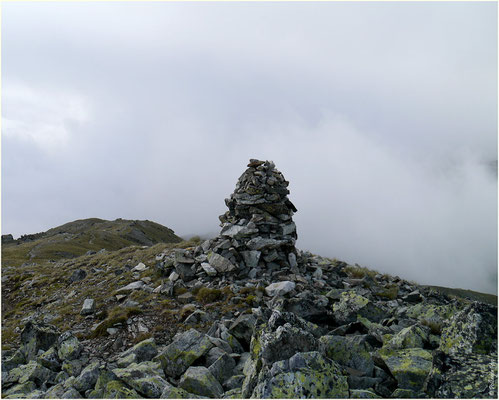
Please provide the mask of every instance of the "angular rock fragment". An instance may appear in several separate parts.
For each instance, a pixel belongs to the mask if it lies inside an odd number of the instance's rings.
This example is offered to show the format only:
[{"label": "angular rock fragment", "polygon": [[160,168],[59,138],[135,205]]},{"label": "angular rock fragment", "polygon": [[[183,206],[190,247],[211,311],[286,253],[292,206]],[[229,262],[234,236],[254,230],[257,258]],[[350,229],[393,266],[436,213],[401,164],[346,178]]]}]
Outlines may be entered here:
[{"label": "angular rock fragment", "polygon": [[217,380],[206,367],[194,367],[190,366],[181,378],[179,383],[179,387],[187,391],[187,392],[202,396],[213,398],[220,398],[223,394],[223,388]]},{"label": "angular rock fragment", "polygon": [[160,353],[154,360],[159,361],[166,375],[173,377],[178,377],[183,374],[192,363],[205,354],[214,346],[207,336],[194,329],[190,329],[189,331],[183,333]]}]

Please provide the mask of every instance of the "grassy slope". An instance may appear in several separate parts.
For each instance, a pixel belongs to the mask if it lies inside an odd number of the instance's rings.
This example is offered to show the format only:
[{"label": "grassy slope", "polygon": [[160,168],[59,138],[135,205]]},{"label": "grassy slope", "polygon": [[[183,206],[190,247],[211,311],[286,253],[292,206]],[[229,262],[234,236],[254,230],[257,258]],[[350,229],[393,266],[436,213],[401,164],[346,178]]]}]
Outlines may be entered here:
[{"label": "grassy slope", "polygon": [[152,245],[158,243],[174,243],[182,241],[171,229],[150,221],[135,221],[118,219],[114,221],[108,221],[95,218],[87,219],[74,221],[49,230],[42,235],[39,239],[29,242],[2,245],[2,265],[18,266],[26,262],[41,262],[47,260],[56,260],[81,256],[90,250],[98,251],[104,249],[111,251],[134,245]]},{"label": "grassy slope", "polygon": [[466,299],[473,301],[478,301],[486,303],[497,306],[498,302],[497,300],[497,296],[490,294],[477,292],[470,290],[455,288],[450,288],[438,286],[425,286],[427,287],[436,290],[441,293],[448,295]]}]

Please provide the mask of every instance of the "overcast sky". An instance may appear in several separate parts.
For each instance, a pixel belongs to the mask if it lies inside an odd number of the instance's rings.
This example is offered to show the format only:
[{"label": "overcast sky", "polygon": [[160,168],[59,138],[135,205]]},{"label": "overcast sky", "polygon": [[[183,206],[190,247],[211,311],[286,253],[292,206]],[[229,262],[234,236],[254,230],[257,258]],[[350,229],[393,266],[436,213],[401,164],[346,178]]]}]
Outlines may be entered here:
[{"label": "overcast sky", "polygon": [[290,182],[290,198],[297,208],[298,247],[423,283],[497,293],[497,179],[489,164],[497,158],[497,3],[483,3],[231,3],[26,3],[2,3],[2,233],[22,234],[43,231],[72,220],[91,217],[153,220],[171,228],[179,235],[219,232],[218,215],[225,211],[224,198],[230,195],[249,158],[272,159]]}]

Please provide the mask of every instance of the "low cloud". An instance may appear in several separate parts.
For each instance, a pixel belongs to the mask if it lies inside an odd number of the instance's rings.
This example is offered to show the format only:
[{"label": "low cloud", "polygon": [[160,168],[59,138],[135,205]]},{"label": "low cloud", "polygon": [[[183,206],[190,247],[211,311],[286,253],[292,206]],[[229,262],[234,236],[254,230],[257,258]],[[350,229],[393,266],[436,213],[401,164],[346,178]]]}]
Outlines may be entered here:
[{"label": "low cloud", "polygon": [[2,10],[2,232],[17,235],[45,230],[72,220],[89,217],[147,219],[164,224],[181,235],[219,232],[217,216],[225,211],[224,198],[230,195],[249,158],[272,159],[290,182],[290,198],[297,207],[298,247],[424,283],[497,293],[497,178],[488,165],[497,159],[497,28],[495,3],[418,4],[269,3],[208,5],[189,3],[65,4],[7,3]]}]

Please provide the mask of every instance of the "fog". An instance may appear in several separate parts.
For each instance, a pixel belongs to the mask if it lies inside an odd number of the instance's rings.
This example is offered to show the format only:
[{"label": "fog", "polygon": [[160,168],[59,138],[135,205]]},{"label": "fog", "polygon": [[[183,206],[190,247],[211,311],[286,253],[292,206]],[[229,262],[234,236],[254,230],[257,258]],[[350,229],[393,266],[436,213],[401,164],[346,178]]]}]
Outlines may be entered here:
[{"label": "fog", "polygon": [[217,233],[219,215],[225,211],[224,198],[229,196],[250,158],[271,159],[290,182],[290,198],[297,208],[298,248],[353,263],[422,283],[497,293],[497,175],[490,166],[497,158],[497,4],[493,3],[172,3],[12,3],[2,4],[2,233],[22,234],[43,231],[72,220],[91,217],[153,220],[171,228],[179,235]]}]

